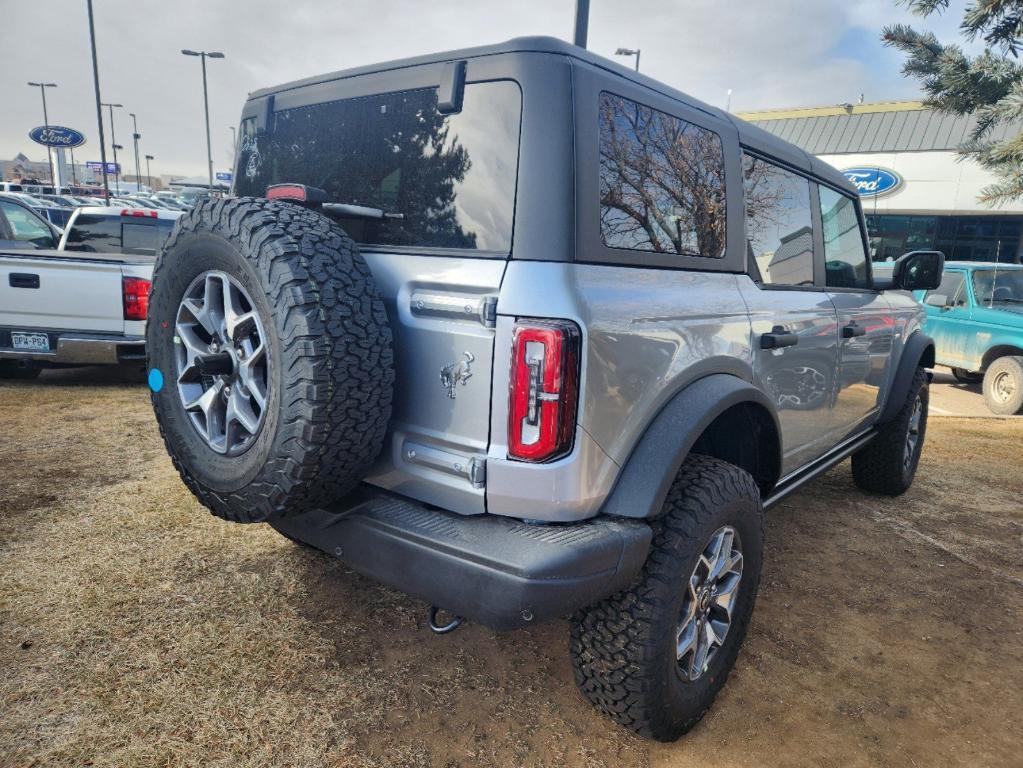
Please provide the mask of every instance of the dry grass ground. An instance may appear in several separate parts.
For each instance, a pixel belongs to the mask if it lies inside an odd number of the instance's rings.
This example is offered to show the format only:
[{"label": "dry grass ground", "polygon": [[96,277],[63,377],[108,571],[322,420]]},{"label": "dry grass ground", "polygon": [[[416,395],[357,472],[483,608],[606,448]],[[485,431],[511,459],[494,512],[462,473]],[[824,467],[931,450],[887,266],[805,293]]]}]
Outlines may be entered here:
[{"label": "dry grass ground", "polygon": [[1019,766],[1023,752],[1023,422],[932,420],[917,484],[898,501],[864,495],[853,489],[847,466],[841,465],[769,514],[763,587],[750,635],[735,672],[711,713],[687,738],[672,746],[646,743],[602,719],[577,695],[572,682],[564,621],[504,635],[473,625],[443,638],[425,630],[425,605],[352,574],[327,556],[297,547],[265,527],[224,524],[201,509],[178,481],[159,441],[144,388],[121,371],[47,373],[38,383],[0,385],[0,766],[435,766],[506,765],[567,766]]}]

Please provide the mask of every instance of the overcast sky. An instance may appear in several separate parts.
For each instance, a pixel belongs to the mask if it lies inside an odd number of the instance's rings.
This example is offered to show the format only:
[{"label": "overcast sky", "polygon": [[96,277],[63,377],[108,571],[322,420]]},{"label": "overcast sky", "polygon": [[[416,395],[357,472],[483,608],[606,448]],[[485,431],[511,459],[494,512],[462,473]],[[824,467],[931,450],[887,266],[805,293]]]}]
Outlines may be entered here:
[{"label": "overcast sky", "polygon": [[[548,35],[571,39],[574,0],[285,0],[94,0],[102,100],[126,105],[114,113],[118,144],[131,147],[129,111],[137,113],[143,153],[154,154],[153,173],[205,174],[205,141],[199,59],[181,56],[181,48],[223,51],[227,59],[208,61],[211,123],[215,169],[226,169],[230,162],[230,124],[235,126],[248,91],[342,68],[424,53],[497,42],[521,35]],[[592,0],[589,49],[609,57],[618,46],[642,48],[642,71],[700,99],[724,107],[728,89],[733,89],[732,111],[855,102],[862,92],[867,101],[917,98],[917,84],[900,76],[901,55],[880,45],[881,26],[906,19],[953,41],[965,0],[954,0],[944,18],[914,19],[890,0]],[[26,87],[26,80],[58,82],[47,94],[50,122],[80,129],[89,141],[76,155],[76,161],[98,160],[97,130],[85,0],[0,0],[3,23],[3,65],[0,72],[0,158],[9,159],[19,152],[42,161],[46,153],[27,138],[27,131],[43,122],[39,90]],[[120,157],[125,168],[134,161]]]}]

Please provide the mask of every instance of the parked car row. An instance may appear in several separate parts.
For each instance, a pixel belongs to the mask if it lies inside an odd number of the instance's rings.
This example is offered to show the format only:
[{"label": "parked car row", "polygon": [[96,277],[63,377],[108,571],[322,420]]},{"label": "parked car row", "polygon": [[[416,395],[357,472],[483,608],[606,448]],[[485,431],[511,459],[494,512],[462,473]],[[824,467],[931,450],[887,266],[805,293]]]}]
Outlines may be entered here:
[{"label": "parked car row", "polygon": [[32,378],[45,367],[145,361],[144,333],[150,283],[155,256],[182,212],[134,206],[80,206],[71,211],[66,227],[61,231],[25,200],[8,193],[0,195],[0,377]]}]

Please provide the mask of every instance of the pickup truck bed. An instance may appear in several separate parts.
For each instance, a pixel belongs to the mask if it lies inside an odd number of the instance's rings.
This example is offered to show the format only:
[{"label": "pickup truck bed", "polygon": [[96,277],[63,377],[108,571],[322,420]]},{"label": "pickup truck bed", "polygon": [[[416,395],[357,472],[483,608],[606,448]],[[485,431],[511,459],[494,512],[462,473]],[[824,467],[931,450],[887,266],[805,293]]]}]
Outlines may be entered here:
[{"label": "pickup truck bed", "polygon": [[125,319],[125,280],[132,278],[150,281],[155,260],[154,256],[70,252],[51,250],[9,249],[0,251],[0,359],[14,359],[52,365],[78,365],[140,361],[145,359],[144,338],[145,320]]}]

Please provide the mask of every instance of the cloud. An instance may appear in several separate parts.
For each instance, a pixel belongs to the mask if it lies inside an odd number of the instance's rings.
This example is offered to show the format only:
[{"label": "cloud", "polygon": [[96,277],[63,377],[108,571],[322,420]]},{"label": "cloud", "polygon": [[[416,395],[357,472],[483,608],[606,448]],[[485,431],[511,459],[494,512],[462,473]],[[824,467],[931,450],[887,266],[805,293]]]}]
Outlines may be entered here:
[{"label": "cloud", "polygon": [[[103,101],[122,102],[127,109],[115,113],[118,142],[130,147],[130,111],[137,113],[143,152],[155,155],[154,173],[204,174],[206,149],[199,60],[180,55],[180,48],[222,50],[228,58],[208,63],[211,127],[215,168],[229,166],[231,134],[248,91],[294,79],[373,62],[537,34],[570,38],[574,11],[572,0],[521,0],[513,3],[494,0],[361,0],[333,1],[280,0],[95,0],[95,9]],[[607,56],[620,46],[641,47],[643,71],[704,101],[723,106],[731,88],[733,110],[835,103],[854,100],[863,92],[868,100],[917,97],[918,88],[899,74],[900,56],[882,48],[878,38],[883,24],[907,20],[953,39],[961,12],[961,0],[942,18],[918,20],[889,0],[636,0],[591,4],[590,49]],[[4,27],[21,31],[5,40],[0,85],[4,106],[0,129],[0,157],[10,158],[20,151],[40,160],[44,153],[27,139],[26,132],[43,121],[38,92],[24,83],[42,78],[60,85],[47,95],[51,121],[83,130],[90,141],[76,159],[99,159],[85,2],[41,3],[30,0],[4,0]]]}]

